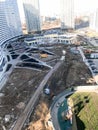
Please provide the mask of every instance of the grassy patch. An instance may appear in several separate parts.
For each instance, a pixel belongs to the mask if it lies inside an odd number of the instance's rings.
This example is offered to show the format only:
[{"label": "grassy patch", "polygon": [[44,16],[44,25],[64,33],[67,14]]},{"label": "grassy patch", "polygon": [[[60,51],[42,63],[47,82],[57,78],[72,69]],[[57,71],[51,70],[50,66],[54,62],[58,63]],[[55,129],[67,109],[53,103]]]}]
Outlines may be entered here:
[{"label": "grassy patch", "polygon": [[96,93],[90,93],[84,92],[86,93],[80,92],[82,93],[77,93],[73,94],[70,98],[72,98],[72,99],[74,103],[74,110],[76,117],[76,119],[78,130],[85,130],[83,129],[88,130],[98,130],[98,94]]}]

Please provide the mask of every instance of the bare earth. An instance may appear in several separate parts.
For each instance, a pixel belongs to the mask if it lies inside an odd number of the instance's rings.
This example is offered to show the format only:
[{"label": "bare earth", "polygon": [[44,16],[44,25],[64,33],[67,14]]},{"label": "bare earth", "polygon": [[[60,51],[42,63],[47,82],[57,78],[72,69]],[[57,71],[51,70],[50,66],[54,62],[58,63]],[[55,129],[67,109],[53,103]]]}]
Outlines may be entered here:
[{"label": "bare earth", "polygon": [[[27,130],[52,130],[51,126],[48,125],[48,120],[51,118],[49,110],[50,106],[52,102],[52,97],[55,96],[67,88],[74,87],[72,86],[84,85],[95,84],[95,82],[93,80],[90,72],[86,65],[84,64],[80,55],[78,53],[78,55],[70,53],[69,49],[66,46],[65,48],[66,52],[67,50],[66,59],[63,64],[52,76],[49,80],[47,84],[48,84],[51,92],[52,93],[48,96],[43,93],[42,93],[39,101],[32,114],[30,119],[30,123],[26,129]],[[64,47],[63,48],[64,50]]]},{"label": "bare earth", "polygon": [[[50,65],[54,66],[58,59],[59,58],[60,59],[62,52],[63,49],[67,51],[65,60],[63,64],[52,76],[49,80],[47,84],[49,85],[50,90],[51,94],[48,96],[43,93],[41,95],[40,99],[35,107],[33,112],[30,118],[30,123],[29,123],[27,128],[25,128],[23,129],[30,130],[52,130],[52,128],[51,127],[47,125],[48,120],[50,117],[49,109],[52,102],[52,98],[55,94],[55,96],[67,88],[78,85],[93,84],[95,83],[93,82],[89,82],[92,77],[90,72],[83,62],[81,57],[79,54],[77,55],[71,53],[67,46],[63,45],[53,45],[53,48],[50,49],[50,51],[55,53],[55,54],[55,59],[57,56],[57,60],[53,61],[52,61],[53,59],[54,57],[52,57],[48,60],[47,58],[41,60],[51,61]],[[45,70],[39,71],[31,69],[14,69],[11,75],[10,76],[8,81],[0,93],[3,93],[3,96],[0,96],[0,130],[4,130],[4,128],[7,130],[9,130],[13,124],[17,119],[24,109],[29,101],[32,95],[33,95],[41,81],[42,81],[44,76],[48,73],[49,70]],[[6,117],[8,116],[9,121],[6,121],[5,117]]]}]

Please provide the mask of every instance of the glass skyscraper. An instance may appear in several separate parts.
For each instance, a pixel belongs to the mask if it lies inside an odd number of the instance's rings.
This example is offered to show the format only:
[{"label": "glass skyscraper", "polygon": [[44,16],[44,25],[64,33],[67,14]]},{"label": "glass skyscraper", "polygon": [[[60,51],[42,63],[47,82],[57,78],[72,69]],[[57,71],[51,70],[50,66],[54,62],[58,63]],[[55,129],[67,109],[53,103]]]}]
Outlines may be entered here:
[{"label": "glass skyscraper", "polygon": [[15,0],[0,0],[0,45],[7,40],[20,35],[22,34],[22,29],[19,15],[17,1]]},{"label": "glass skyscraper", "polygon": [[39,0],[23,0],[23,4],[25,16],[27,28],[28,34],[29,32],[40,31],[40,11],[39,4]]}]

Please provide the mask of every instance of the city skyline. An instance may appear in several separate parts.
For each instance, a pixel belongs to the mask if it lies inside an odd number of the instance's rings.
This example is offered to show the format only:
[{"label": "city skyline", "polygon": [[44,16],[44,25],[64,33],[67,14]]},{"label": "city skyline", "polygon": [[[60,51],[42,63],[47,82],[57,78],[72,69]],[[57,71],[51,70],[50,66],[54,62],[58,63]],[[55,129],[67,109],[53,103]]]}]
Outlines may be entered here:
[{"label": "city skyline", "polygon": [[[44,0],[39,0],[40,6],[40,15],[43,16],[57,16],[55,15],[59,16],[61,12],[60,11],[60,0],[46,0],[48,1]],[[97,0],[89,0],[91,1],[87,0],[75,0],[75,13],[76,15],[85,14],[85,12],[87,13],[91,13],[95,11],[98,7],[97,2]],[[22,4],[22,1],[18,0],[16,1],[18,1],[20,16],[22,20],[23,22],[25,18]]]}]

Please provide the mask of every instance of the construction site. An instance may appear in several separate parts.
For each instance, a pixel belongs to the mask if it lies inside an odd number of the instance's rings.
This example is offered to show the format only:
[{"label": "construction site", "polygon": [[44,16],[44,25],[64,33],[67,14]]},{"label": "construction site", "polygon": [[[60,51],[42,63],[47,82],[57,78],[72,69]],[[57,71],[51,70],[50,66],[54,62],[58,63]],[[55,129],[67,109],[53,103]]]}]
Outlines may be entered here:
[{"label": "construction site", "polygon": [[[43,54],[41,50],[35,50],[31,53],[33,57],[36,57],[43,62],[45,62],[45,66],[43,68],[42,64],[41,67],[35,65],[32,69],[31,66],[25,68],[23,63],[21,66],[18,62],[14,68],[13,66],[13,70],[9,76],[8,80],[4,87],[1,89],[0,94],[0,130],[18,130],[20,129],[15,129],[15,123],[16,125],[18,119],[25,110],[27,105],[29,104],[30,100],[34,94],[35,94],[39,87],[41,82],[45,82],[43,86],[43,89],[40,90],[40,94],[36,95],[37,99],[30,111],[22,127],[23,130],[52,130],[53,128],[48,123],[51,118],[50,109],[51,104],[53,101],[55,96],[56,96],[60,93],[69,88],[71,89],[75,86],[86,85],[92,85],[96,84],[94,80],[90,71],[83,61],[83,60],[79,52],[77,53],[71,50],[76,50],[76,52],[77,52],[77,47],[76,45],[56,44],[49,44],[45,45],[40,45],[40,47],[42,47],[46,50]],[[54,71],[52,73],[47,79],[46,81],[43,80],[46,75],[51,71],[55,68],[53,67],[59,62],[61,62],[58,68]],[[20,50],[19,54],[22,58],[25,53],[22,49],[22,53]],[[46,88],[48,88],[49,92],[50,93],[45,92]],[[64,56],[63,60],[62,60],[61,56]],[[63,52],[64,51],[67,53],[63,54]],[[51,54],[45,52],[51,52]],[[24,64],[27,65],[29,64]]]},{"label": "construction site", "polygon": [[[70,53],[69,49],[66,47],[65,46],[66,51],[67,51],[65,60],[63,64],[58,69],[51,77],[48,82],[47,85],[49,85],[50,91],[51,92],[50,96],[48,96],[43,93],[41,95],[37,105],[34,110],[34,112],[31,116],[30,120],[31,120],[29,127],[25,130],[38,130],[36,129],[45,130],[52,130],[51,126],[47,125],[46,125],[48,121],[51,117],[50,112],[50,107],[53,100],[53,97],[62,92],[68,88],[71,88],[75,86],[95,84],[95,83],[88,68],[87,67],[83,62],[81,56],[79,54],[77,55]],[[64,50],[64,47],[63,48]]]}]

